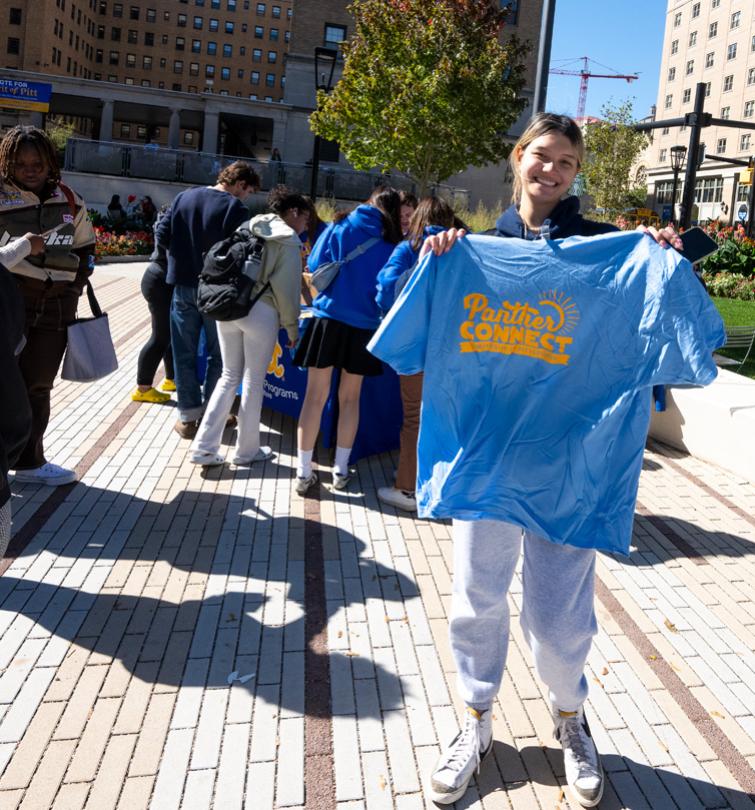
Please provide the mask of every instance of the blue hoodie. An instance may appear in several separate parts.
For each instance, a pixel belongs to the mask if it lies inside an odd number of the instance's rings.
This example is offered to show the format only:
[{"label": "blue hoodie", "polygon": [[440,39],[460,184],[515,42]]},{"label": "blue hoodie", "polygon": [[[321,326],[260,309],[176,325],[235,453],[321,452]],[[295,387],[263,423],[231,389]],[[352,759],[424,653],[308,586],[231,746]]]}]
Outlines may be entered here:
[{"label": "blue hoodie", "polygon": [[[406,270],[414,266],[419,259],[420,249],[415,250],[408,239],[396,246],[386,264],[379,273],[377,279],[377,291],[376,302],[383,313],[387,312],[392,306],[396,298],[395,287],[397,282]],[[432,225],[425,227],[423,243],[428,236],[447,230],[441,226]]]},{"label": "blue hoodie", "polygon": [[314,299],[312,308],[315,316],[334,319],[359,329],[376,329],[380,322],[380,312],[375,300],[375,288],[377,275],[392,253],[394,246],[383,239],[383,220],[381,212],[375,207],[368,205],[360,205],[340,222],[331,224],[317,241],[309,257],[308,268],[313,271],[322,264],[344,258],[359,245],[374,237],[381,239],[358,258],[342,266],[335,280]]},{"label": "blue hoodie", "polygon": [[[543,228],[547,231],[549,239],[561,239],[573,236],[591,236],[618,231],[617,227],[611,224],[587,220],[579,213],[579,198],[575,196],[569,196],[560,201],[543,224]],[[497,220],[495,229],[486,232],[486,235],[521,238],[530,240],[538,238],[537,234],[528,233],[525,225],[519,214],[517,206],[513,203]]]}]

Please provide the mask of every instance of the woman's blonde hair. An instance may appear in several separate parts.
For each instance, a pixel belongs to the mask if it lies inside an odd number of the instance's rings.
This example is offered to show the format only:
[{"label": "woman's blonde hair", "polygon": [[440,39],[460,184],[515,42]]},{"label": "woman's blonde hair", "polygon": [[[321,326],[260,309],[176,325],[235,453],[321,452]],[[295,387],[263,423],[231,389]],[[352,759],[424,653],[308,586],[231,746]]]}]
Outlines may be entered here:
[{"label": "woman's blonde hair", "polygon": [[514,178],[513,185],[512,202],[518,204],[521,200],[522,186],[519,165],[521,155],[530,143],[539,137],[553,131],[563,134],[572,144],[576,149],[579,167],[584,160],[585,147],[581,130],[575,121],[568,116],[542,112],[535,115],[512,149],[509,159]]}]

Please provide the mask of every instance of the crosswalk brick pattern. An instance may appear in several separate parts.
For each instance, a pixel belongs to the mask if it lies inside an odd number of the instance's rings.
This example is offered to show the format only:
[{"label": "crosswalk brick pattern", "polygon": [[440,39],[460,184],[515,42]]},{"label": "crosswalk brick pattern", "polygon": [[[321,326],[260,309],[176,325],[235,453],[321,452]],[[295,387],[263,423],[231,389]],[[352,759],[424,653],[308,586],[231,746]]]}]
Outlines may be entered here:
[{"label": "crosswalk brick pattern", "polygon": [[[148,329],[148,312],[139,295],[140,265],[99,268],[97,294],[108,311],[121,365],[116,374],[97,384],[57,383],[47,444],[51,460],[78,468],[82,482],[59,492],[26,484],[13,486],[14,533],[23,544],[0,579],[0,806],[5,810],[109,810],[209,810],[335,807],[341,810],[419,810],[429,805],[422,788],[442,744],[456,733],[459,711],[447,631],[452,569],[450,525],[407,518],[378,503],[375,492],[390,478],[396,459],[389,454],[363,460],[351,490],[335,492],[326,465],[314,508],[293,493],[294,423],[267,410],[262,418],[276,458],[260,467],[200,469],[188,463],[188,445],[171,430],[176,408],[130,403],[136,357]],[[590,722],[609,777],[602,809],[754,808],[755,788],[755,485],[652,442],[647,448],[630,559],[599,556],[597,606],[601,627],[588,662]],[[564,792],[562,763],[545,700],[517,621],[522,583],[518,574],[510,596],[513,619],[508,668],[494,711],[495,748],[458,807],[525,810],[573,807]],[[309,750],[307,660],[326,653],[330,698],[316,708],[331,734],[326,757]],[[313,575],[304,565],[315,506],[320,516],[325,627],[315,629],[307,619]],[[318,779],[331,780],[332,794],[314,801]],[[327,652],[312,652],[313,633],[327,636]]]}]

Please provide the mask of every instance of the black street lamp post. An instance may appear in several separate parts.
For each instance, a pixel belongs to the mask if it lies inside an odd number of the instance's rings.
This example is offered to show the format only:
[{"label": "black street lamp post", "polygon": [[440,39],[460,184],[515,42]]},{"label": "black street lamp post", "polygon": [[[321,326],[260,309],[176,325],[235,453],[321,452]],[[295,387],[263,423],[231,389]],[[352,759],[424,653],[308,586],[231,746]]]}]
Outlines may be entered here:
[{"label": "black street lamp post", "polygon": [[687,148],[684,146],[677,145],[670,148],[670,154],[671,166],[673,174],[672,199],[672,214],[671,219],[673,224],[677,225],[676,208],[676,200],[679,174],[684,164]]},{"label": "black street lamp post", "polygon": [[[315,90],[322,90],[326,93],[330,92],[332,88],[333,78],[339,51],[329,48],[319,46],[314,49]],[[317,197],[317,185],[319,170],[321,137],[315,134],[313,150],[310,196],[314,202]]]}]

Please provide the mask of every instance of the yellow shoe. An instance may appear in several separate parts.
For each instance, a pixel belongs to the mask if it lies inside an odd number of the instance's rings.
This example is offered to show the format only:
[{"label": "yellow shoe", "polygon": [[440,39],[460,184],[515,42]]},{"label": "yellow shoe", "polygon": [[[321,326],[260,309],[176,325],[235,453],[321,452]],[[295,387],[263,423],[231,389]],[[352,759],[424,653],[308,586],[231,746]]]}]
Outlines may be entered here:
[{"label": "yellow shoe", "polygon": [[165,392],[176,392],[176,386],[174,380],[166,378],[161,385],[160,389]]},{"label": "yellow shoe", "polygon": [[146,391],[140,391],[138,387],[132,392],[131,398],[133,401],[160,404],[170,401],[171,397],[167,394],[161,393],[154,388],[151,388]]}]

